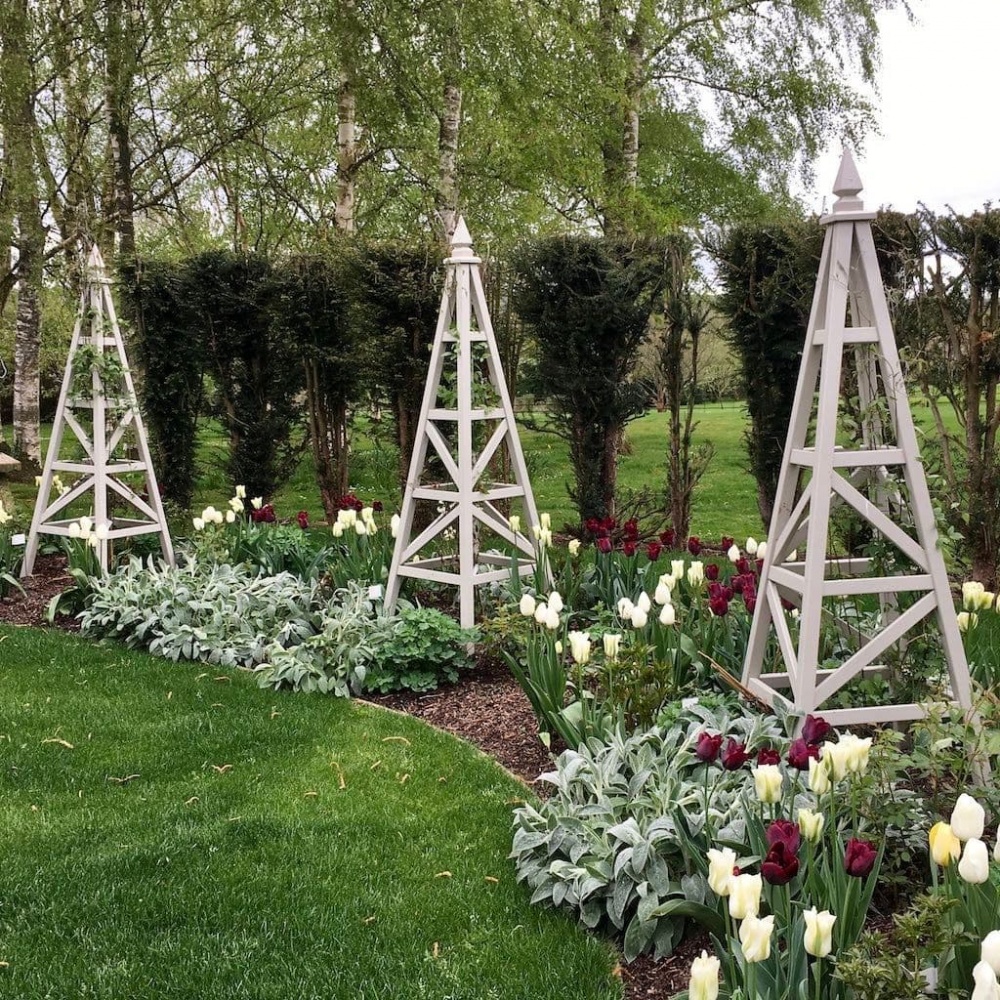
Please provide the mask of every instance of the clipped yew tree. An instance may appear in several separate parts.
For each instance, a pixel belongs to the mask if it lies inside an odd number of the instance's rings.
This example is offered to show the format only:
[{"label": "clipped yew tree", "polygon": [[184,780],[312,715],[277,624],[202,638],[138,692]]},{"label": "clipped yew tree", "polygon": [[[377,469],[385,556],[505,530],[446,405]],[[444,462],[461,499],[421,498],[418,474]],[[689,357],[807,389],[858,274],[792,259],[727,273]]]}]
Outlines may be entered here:
[{"label": "clipped yew tree", "polygon": [[134,348],[134,360],[142,374],[137,384],[143,414],[150,433],[150,447],[162,496],[186,510],[190,505],[194,495],[198,420],[203,404],[203,378],[205,363],[205,340],[194,332],[196,322],[188,298],[188,276],[185,267],[174,262],[154,260],[128,264],[122,271],[120,285],[125,316],[136,333],[129,348]]},{"label": "clipped yew tree", "polygon": [[447,249],[437,243],[414,244],[380,241],[359,244],[353,262],[354,295],[358,303],[364,354],[376,394],[387,401],[392,412],[399,455],[398,472],[400,491],[404,489],[412,454],[441,298],[442,261]]},{"label": "clipped yew tree", "polygon": [[728,321],[729,339],[742,364],[743,389],[750,420],[745,439],[751,471],[757,482],[759,511],[765,526],[770,522],[795,390],[824,231],[814,221],[788,221],[769,225],[749,224],[734,226],[711,242],[722,290],[716,303]]},{"label": "clipped yew tree", "polygon": [[249,495],[269,496],[292,474],[298,455],[292,439],[302,410],[298,398],[305,384],[299,340],[273,324],[268,302],[273,288],[273,267],[264,255],[212,249],[187,261],[189,303],[198,324],[198,335],[204,337],[208,368],[217,392],[216,411],[229,438],[228,476],[233,483],[245,485]]},{"label": "clipped yew tree", "polygon": [[537,384],[549,411],[543,427],[568,440],[574,479],[570,494],[582,522],[614,514],[618,457],[627,424],[645,410],[648,392],[632,378],[638,350],[645,337],[652,313],[660,306],[666,280],[667,241],[647,239],[619,240],[576,235],[551,237],[523,245],[515,262],[519,280],[515,295],[517,310],[532,331],[536,349]]},{"label": "clipped yew tree", "polygon": [[331,524],[336,518],[340,498],[349,491],[348,445],[350,409],[362,393],[362,360],[359,356],[359,329],[352,319],[350,288],[348,283],[349,251],[344,247],[321,256],[301,256],[292,258],[275,268],[267,296],[272,322],[272,336],[284,343],[297,345],[302,367],[309,441],[314,463],[316,479],[326,516]]}]

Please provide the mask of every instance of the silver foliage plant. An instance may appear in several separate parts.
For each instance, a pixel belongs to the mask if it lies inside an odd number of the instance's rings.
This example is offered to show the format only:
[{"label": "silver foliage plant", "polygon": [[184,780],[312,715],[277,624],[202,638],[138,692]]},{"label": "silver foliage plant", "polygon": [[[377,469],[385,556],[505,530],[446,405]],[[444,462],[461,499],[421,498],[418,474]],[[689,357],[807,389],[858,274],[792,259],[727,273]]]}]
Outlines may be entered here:
[{"label": "silver foliage plant", "polygon": [[708,848],[706,821],[716,840],[743,843],[746,835],[741,794],[747,780],[747,771],[707,770],[693,754],[698,734],[705,730],[731,736],[751,748],[782,743],[783,733],[778,721],[734,704],[711,709],[699,704],[687,704],[673,723],[628,736],[619,732],[606,741],[594,739],[578,749],[562,752],[553,771],[541,776],[554,790],[551,797],[537,806],[528,803],[515,810],[512,853],[519,879],[532,889],[532,903],[547,903],[574,912],[585,926],[623,935],[626,961],[650,949],[659,957],[669,954],[681,940],[687,916],[706,914],[707,881],[689,860],[692,840]]}]

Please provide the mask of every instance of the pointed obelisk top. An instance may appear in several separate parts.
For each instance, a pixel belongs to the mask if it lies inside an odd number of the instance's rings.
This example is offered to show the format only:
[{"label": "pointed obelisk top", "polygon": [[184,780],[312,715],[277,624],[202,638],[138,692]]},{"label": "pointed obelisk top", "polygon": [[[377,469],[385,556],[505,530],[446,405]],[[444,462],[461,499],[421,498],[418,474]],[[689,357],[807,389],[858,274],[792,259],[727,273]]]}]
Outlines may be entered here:
[{"label": "pointed obelisk top", "polygon": [[863,210],[863,202],[858,196],[864,186],[849,147],[845,145],[843,151],[839,169],[833,185],[833,192],[838,196],[833,208],[834,213]]},{"label": "pointed obelisk top", "polygon": [[95,282],[108,281],[104,259],[97,245],[95,243],[89,253],[87,259],[87,276],[89,280]]},{"label": "pointed obelisk top", "polygon": [[472,239],[463,216],[459,218],[455,230],[450,242],[451,248],[451,254],[446,263],[478,263],[479,259],[472,250]]}]

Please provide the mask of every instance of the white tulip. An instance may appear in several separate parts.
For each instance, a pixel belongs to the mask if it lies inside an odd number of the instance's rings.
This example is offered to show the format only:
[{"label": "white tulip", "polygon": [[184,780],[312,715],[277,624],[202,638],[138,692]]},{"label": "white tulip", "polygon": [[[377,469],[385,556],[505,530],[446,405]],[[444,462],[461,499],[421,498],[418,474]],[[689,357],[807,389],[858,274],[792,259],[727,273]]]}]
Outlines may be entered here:
[{"label": "white tulip", "polygon": [[704,566],[702,561],[692,561],[687,571],[687,580],[690,586],[694,587],[699,586],[704,582]]},{"label": "white tulip", "polygon": [[1000,930],[993,930],[986,935],[981,944],[981,959],[987,962],[993,970],[995,974],[1000,975]]},{"label": "white tulip", "polygon": [[997,975],[987,961],[981,961],[973,967],[974,988],[969,1000],[1000,1000],[1000,986],[997,981]]},{"label": "white tulip", "polygon": [[817,795],[822,795],[827,793],[831,787],[830,771],[826,760],[809,759],[809,774],[808,781],[810,789]]},{"label": "white tulip", "polygon": [[749,916],[756,916],[759,911],[759,907],[762,889],[762,876],[758,874],[741,874],[732,877],[729,887],[729,908],[730,914],[734,919],[742,920]]},{"label": "white tulip", "polygon": [[530,617],[534,616],[536,608],[536,602],[533,595],[526,592],[521,597],[519,605],[519,609],[521,614],[526,617]]},{"label": "white tulip", "polygon": [[508,522],[510,529],[515,533],[519,533],[521,529],[521,521],[520,516],[515,514],[509,517]]},{"label": "white tulip", "polygon": [[[81,530],[79,522],[74,521],[70,524],[68,529],[69,537],[72,538],[77,539],[81,537]],[[199,519],[195,518],[195,525],[196,529],[200,530],[197,522]]]},{"label": "white tulip", "polygon": [[366,524],[363,520],[356,520],[354,523],[354,527],[356,535],[361,536],[366,536],[368,533],[368,528]]},{"label": "white tulip", "polygon": [[622,638],[621,634],[613,633],[605,633],[603,636],[603,647],[605,656],[609,661],[613,661],[618,658]]},{"label": "white tulip", "polygon": [[263,505],[263,498],[259,496],[251,499],[251,506],[255,509],[260,509]]},{"label": "white tulip", "polygon": [[748,556],[752,557],[756,555],[758,550],[758,542],[752,537],[748,537],[744,547]]},{"label": "white tulip", "polygon": [[636,607],[648,614],[651,609],[652,604],[648,594],[644,590],[639,596],[636,603]]},{"label": "white tulip", "polygon": [[806,953],[818,958],[823,958],[829,955],[832,950],[832,930],[837,918],[829,910],[817,911],[815,906],[803,913],[805,923],[804,946]]},{"label": "white tulip", "polygon": [[757,797],[761,803],[772,804],[780,801],[782,786],[782,773],[780,767],[776,765],[761,765],[752,770]]},{"label": "white tulip", "polygon": [[672,604],[668,603],[662,607],[659,617],[660,624],[664,626],[673,626],[676,621],[676,615],[674,607]]},{"label": "white tulip", "polygon": [[546,512],[540,515],[540,522],[542,530],[547,530],[551,528],[551,518],[550,514]]},{"label": "white tulip", "polygon": [[[205,526],[205,522],[203,518],[199,517],[194,517],[192,522],[195,530],[199,531],[203,530]],[[80,535],[79,526],[77,526],[77,538]]]},{"label": "white tulip", "polygon": [[243,485],[237,485],[235,488],[235,497],[243,501],[246,497],[246,487]]},{"label": "white tulip", "polygon": [[81,534],[89,534],[93,526],[93,522],[91,518],[87,516],[84,516],[80,518],[79,522]]},{"label": "white tulip", "polygon": [[591,641],[590,636],[587,632],[572,631],[568,633],[568,638],[570,645],[571,656],[576,663],[580,665],[584,665],[589,662],[591,649]]},{"label": "white tulip", "polygon": [[109,526],[106,522],[96,525],[95,532],[96,537],[100,540],[106,540],[109,536]]},{"label": "white tulip", "polygon": [[719,983],[721,963],[717,957],[708,955],[707,950],[702,950],[701,955],[693,960],[691,968],[688,993],[689,1000],[717,1000],[719,993]]},{"label": "white tulip", "polygon": [[754,914],[750,914],[742,922],[739,932],[741,947],[745,961],[750,963],[766,961],[771,952],[771,941],[774,929],[775,918],[773,914],[763,918],[759,918]]},{"label": "white tulip", "polygon": [[234,510],[231,509],[226,511],[225,519],[227,523],[231,524],[235,522],[236,518],[236,514]]},{"label": "white tulip", "polygon": [[985,824],[985,809],[971,796],[963,792],[958,798],[955,805],[949,822],[953,833],[962,841],[982,838]]},{"label": "white tulip", "polygon": [[727,556],[730,561],[735,564],[742,557],[739,548],[734,544],[727,550]]},{"label": "white tulip", "polygon": [[573,539],[569,541],[568,546],[567,546],[570,556],[575,557],[578,555],[581,547],[581,541],[578,539]]},{"label": "white tulip", "polygon": [[671,589],[663,583],[659,582],[654,593],[654,599],[657,604],[662,606],[672,603]]},{"label": "white tulip", "polygon": [[718,897],[724,897],[729,894],[737,859],[735,852],[729,848],[718,849],[714,848],[708,850],[707,855],[709,863],[708,883],[711,889]]},{"label": "white tulip", "polygon": [[966,882],[972,884],[983,884],[989,877],[989,854],[985,842],[976,838],[967,841],[958,865],[958,871],[961,878]]},{"label": "white tulip", "polygon": [[554,610],[558,613],[564,610],[564,603],[562,597],[557,591],[553,591],[549,596],[548,601],[549,608]]},{"label": "white tulip", "polygon": [[758,560],[762,560],[765,558],[767,547],[766,541],[759,543],[757,549],[756,553],[756,557]]},{"label": "white tulip", "polygon": [[550,606],[547,610],[544,620],[545,627],[553,631],[557,630],[561,624],[561,618],[559,612]]},{"label": "white tulip", "polygon": [[338,538],[342,537],[344,533],[344,527],[342,523],[338,520],[333,525],[331,530],[332,530],[333,537]]},{"label": "white tulip", "polygon": [[685,564],[683,559],[671,561],[671,575],[674,580],[677,580],[684,576],[685,568]]},{"label": "white tulip", "polygon": [[648,622],[648,617],[647,612],[640,607],[635,607],[631,612],[630,621],[633,628],[638,629],[645,628]]},{"label": "white tulip", "polygon": [[541,601],[537,603],[534,614],[535,621],[539,624],[545,624],[546,618],[548,614],[547,602]]},{"label": "white tulip", "polygon": [[397,537],[400,525],[400,515],[397,513],[393,513],[390,523],[391,537],[396,538]]},{"label": "white tulip", "polygon": [[632,602],[628,597],[623,597],[618,601],[617,608],[619,617],[624,619],[630,617],[634,607]]}]

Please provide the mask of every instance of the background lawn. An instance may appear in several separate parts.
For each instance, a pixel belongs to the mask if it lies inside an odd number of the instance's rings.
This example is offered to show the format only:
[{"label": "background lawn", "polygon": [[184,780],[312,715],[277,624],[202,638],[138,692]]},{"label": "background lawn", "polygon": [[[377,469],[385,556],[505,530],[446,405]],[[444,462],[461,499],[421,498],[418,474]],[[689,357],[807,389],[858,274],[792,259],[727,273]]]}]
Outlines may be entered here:
[{"label": "background lawn", "polygon": [[528,906],[528,893],[514,882],[509,850],[510,805],[525,789],[472,747],[404,716],[345,701],[261,691],[247,674],[172,663],[55,633],[0,628],[0,816],[5,838],[0,890],[0,995],[11,1000],[163,998],[309,1000],[313,998],[469,998],[610,998],[620,996],[613,950],[549,909]]}]

